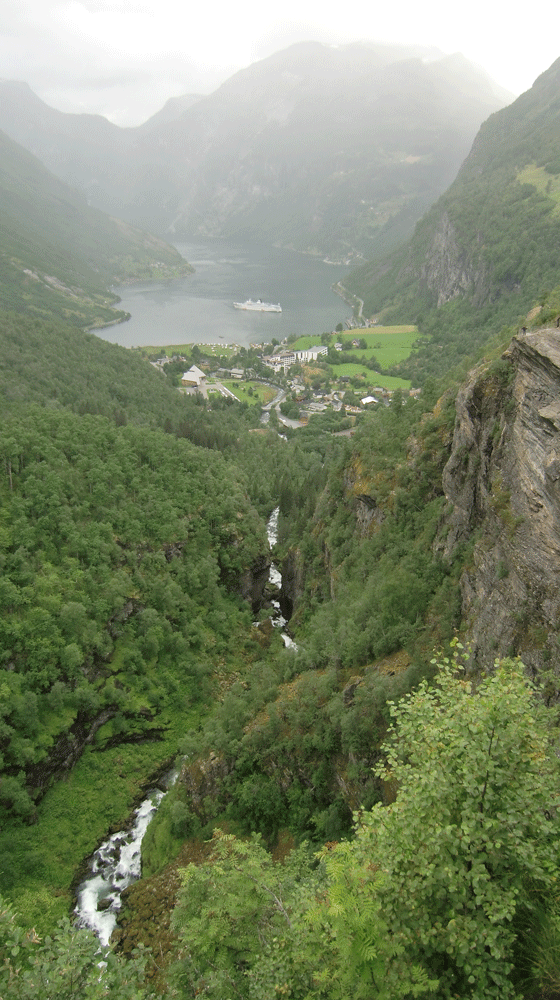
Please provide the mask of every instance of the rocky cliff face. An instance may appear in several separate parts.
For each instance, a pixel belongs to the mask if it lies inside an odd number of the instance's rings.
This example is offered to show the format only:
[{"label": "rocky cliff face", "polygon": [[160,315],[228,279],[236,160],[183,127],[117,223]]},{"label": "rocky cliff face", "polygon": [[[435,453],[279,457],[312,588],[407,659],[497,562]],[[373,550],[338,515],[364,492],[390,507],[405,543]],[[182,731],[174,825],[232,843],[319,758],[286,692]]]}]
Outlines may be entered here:
[{"label": "rocky cliff face", "polygon": [[458,296],[469,295],[475,305],[482,303],[488,295],[488,282],[484,266],[475,257],[471,249],[470,254],[460,248],[456,231],[446,211],[444,211],[434,234],[431,246],[421,273],[421,277],[428,287],[437,297],[438,308]]},{"label": "rocky cliff face", "polygon": [[251,603],[254,611],[256,611],[262,606],[264,589],[269,578],[270,564],[270,559],[267,555],[263,555],[255,561],[251,567],[247,569],[239,576],[238,585],[238,592],[243,599]]},{"label": "rocky cliff face", "polygon": [[279,600],[282,614],[287,620],[291,619],[297,606],[303,597],[305,581],[305,567],[301,551],[297,549],[290,549],[281,566],[282,583]]},{"label": "rocky cliff face", "polygon": [[474,371],[467,385],[458,395],[452,452],[444,472],[443,485],[449,504],[435,544],[444,557],[452,559],[462,545],[473,546],[461,578],[463,619],[477,665],[488,670],[497,655],[519,654],[529,668],[536,672],[557,661],[560,637],[560,330],[543,329],[516,336],[500,361]]}]

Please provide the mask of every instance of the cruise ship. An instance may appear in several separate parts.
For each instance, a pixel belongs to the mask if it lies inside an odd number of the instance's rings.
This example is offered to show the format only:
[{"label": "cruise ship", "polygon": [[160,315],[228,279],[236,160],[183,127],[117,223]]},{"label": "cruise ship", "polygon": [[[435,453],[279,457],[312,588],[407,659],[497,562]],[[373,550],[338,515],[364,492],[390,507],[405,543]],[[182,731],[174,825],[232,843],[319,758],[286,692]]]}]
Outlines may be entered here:
[{"label": "cruise ship", "polygon": [[273,312],[278,313],[282,312],[281,304],[275,304],[264,302],[258,298],[256,301],[249,299],[243,303],[237,302],[233,302],[234,308],[244,310],[252,311]]}]

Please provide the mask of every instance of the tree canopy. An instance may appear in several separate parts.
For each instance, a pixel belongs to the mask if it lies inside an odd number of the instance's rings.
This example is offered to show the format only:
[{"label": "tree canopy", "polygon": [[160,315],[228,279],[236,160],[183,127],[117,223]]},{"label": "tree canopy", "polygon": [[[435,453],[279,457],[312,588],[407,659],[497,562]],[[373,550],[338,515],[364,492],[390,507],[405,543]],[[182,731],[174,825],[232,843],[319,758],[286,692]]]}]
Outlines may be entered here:
[{"label": "tree canopy", "polygon": [[300,850],[285,863],[274,862],[256,839],[242,843],[219,834],[212,859],[205,866],[187,868],[175,918],[182,956],[178,970],[179,996],[237,996],[255,1000],[277,994],[303,998],[405,998],[424,995],[475,1000],[512,998],[536,956],[534,942],[545,925],[549,932],[558,910],[558,811],[560,788],[555,712],[545,707],[519,662],[505,661],[475,688],[448,659],[441,663],[433,685],[424,684],[390,708],[394,720],[384,746],[385,762],[377,768],[389,802],[356,814],[354,840],[327,845],[314,861]]}]

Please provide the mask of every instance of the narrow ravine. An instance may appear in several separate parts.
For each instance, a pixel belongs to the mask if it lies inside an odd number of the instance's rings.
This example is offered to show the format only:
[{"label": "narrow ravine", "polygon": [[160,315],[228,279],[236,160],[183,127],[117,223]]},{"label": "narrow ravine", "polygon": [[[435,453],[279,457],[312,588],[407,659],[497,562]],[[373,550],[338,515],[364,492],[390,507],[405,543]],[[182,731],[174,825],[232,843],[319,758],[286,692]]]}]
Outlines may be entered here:
[{"label": "narrow ravine", "polygon": [[[108,944],[116,924],[123,891],[141,876],[141,846],[144,835],[166,792],[157,787],[148,792],[147,796],[135,811],[131,826],[108,837],[96,850],[89,861],[90,872],[77,888],[77,901],[74,912],[77,925],[90,928],[98,937],[103,946]],[[297,646],[285,630],[287,623],[281,612],[280,603],[276,600],[271,600],[273,611],[270,617],[274,627],[280,629],[285,646],[297,652]],[[279,506],[272,513],[267,523],[267,536],[271,549],[277,541]],[[271,584],[277,589],[281,588],[282,577],[275,564],[271,563],[269,578]],[[176,767],[166,775],[162,783],[167,790],[174,784],[179,772]]]},{"label": "narrow ravine", "polygon": [[[267,523],[267,537],[271,549],[276,543],[278,536],[278,527],[279,507],[276,507],[271,514]],[[274,627],[282,629],[286,629],[287,621],[282,615],[279,601],[273,599],[271,602],[274,612],[271,616],[271,620]],[[275,587],[280,589],[282,582],[282,577],[276,565],[272,562],[270,567],[269,576],[270,583]],[[286,632],[282,631],[281,635],[286,648],[291,648],[297,652],[297,645]]]},{"label": "narrow ravine", "polygon": [[[167,792],[157,788],[150,790],[140,806],[135,810],[133,823],[129,828],[113,834],[98,847],[89,861],[90,873],[77,888],[77,902],[74,910],[77,926],[90,928],[98,937],[102,945],[106,946],[116,925],[118,912],[121,907],[121,896],[123,891],[141,876],[141,843],[147,828]],[[179,772],[177,767],[165,776],[162,783],[168,788],[172,786]]]}]

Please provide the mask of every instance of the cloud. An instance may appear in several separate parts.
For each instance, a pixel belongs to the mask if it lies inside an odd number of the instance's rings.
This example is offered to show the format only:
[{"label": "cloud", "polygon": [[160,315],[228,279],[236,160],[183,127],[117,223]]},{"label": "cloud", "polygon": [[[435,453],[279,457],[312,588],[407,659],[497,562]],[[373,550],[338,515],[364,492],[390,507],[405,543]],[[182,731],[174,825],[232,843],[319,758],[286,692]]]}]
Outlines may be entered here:
[{"label": "cloud", "polygon": [[556,58],[554,37],[543,35],[536,16],[525,25],[517,18],[504,19],[502,4],[488,0],[472,0],[468,13],[450,8],[447,0],[402,0],[401,4],[363,6],[361,0],[347,0],[343,6],[326,5],[323,0],[285,0],[278,10],[262,4],[262,0],[242,0],[223,8],[211,3],[179,5],[174,0],[28,0],[3,0],[0,33],[0,65],[4,78],[24,80],[45,100],[64,110],[84,110],[101,113],[122,124],[137,124],[158,109],[168,97],[187,92],[209,92],[233,72],[296,41],[309,40],[344,43],[361,39],[435,46],[446,52],[462,51],[466,57],[483,65],[494,79],[517,94],[523,90]]}]

